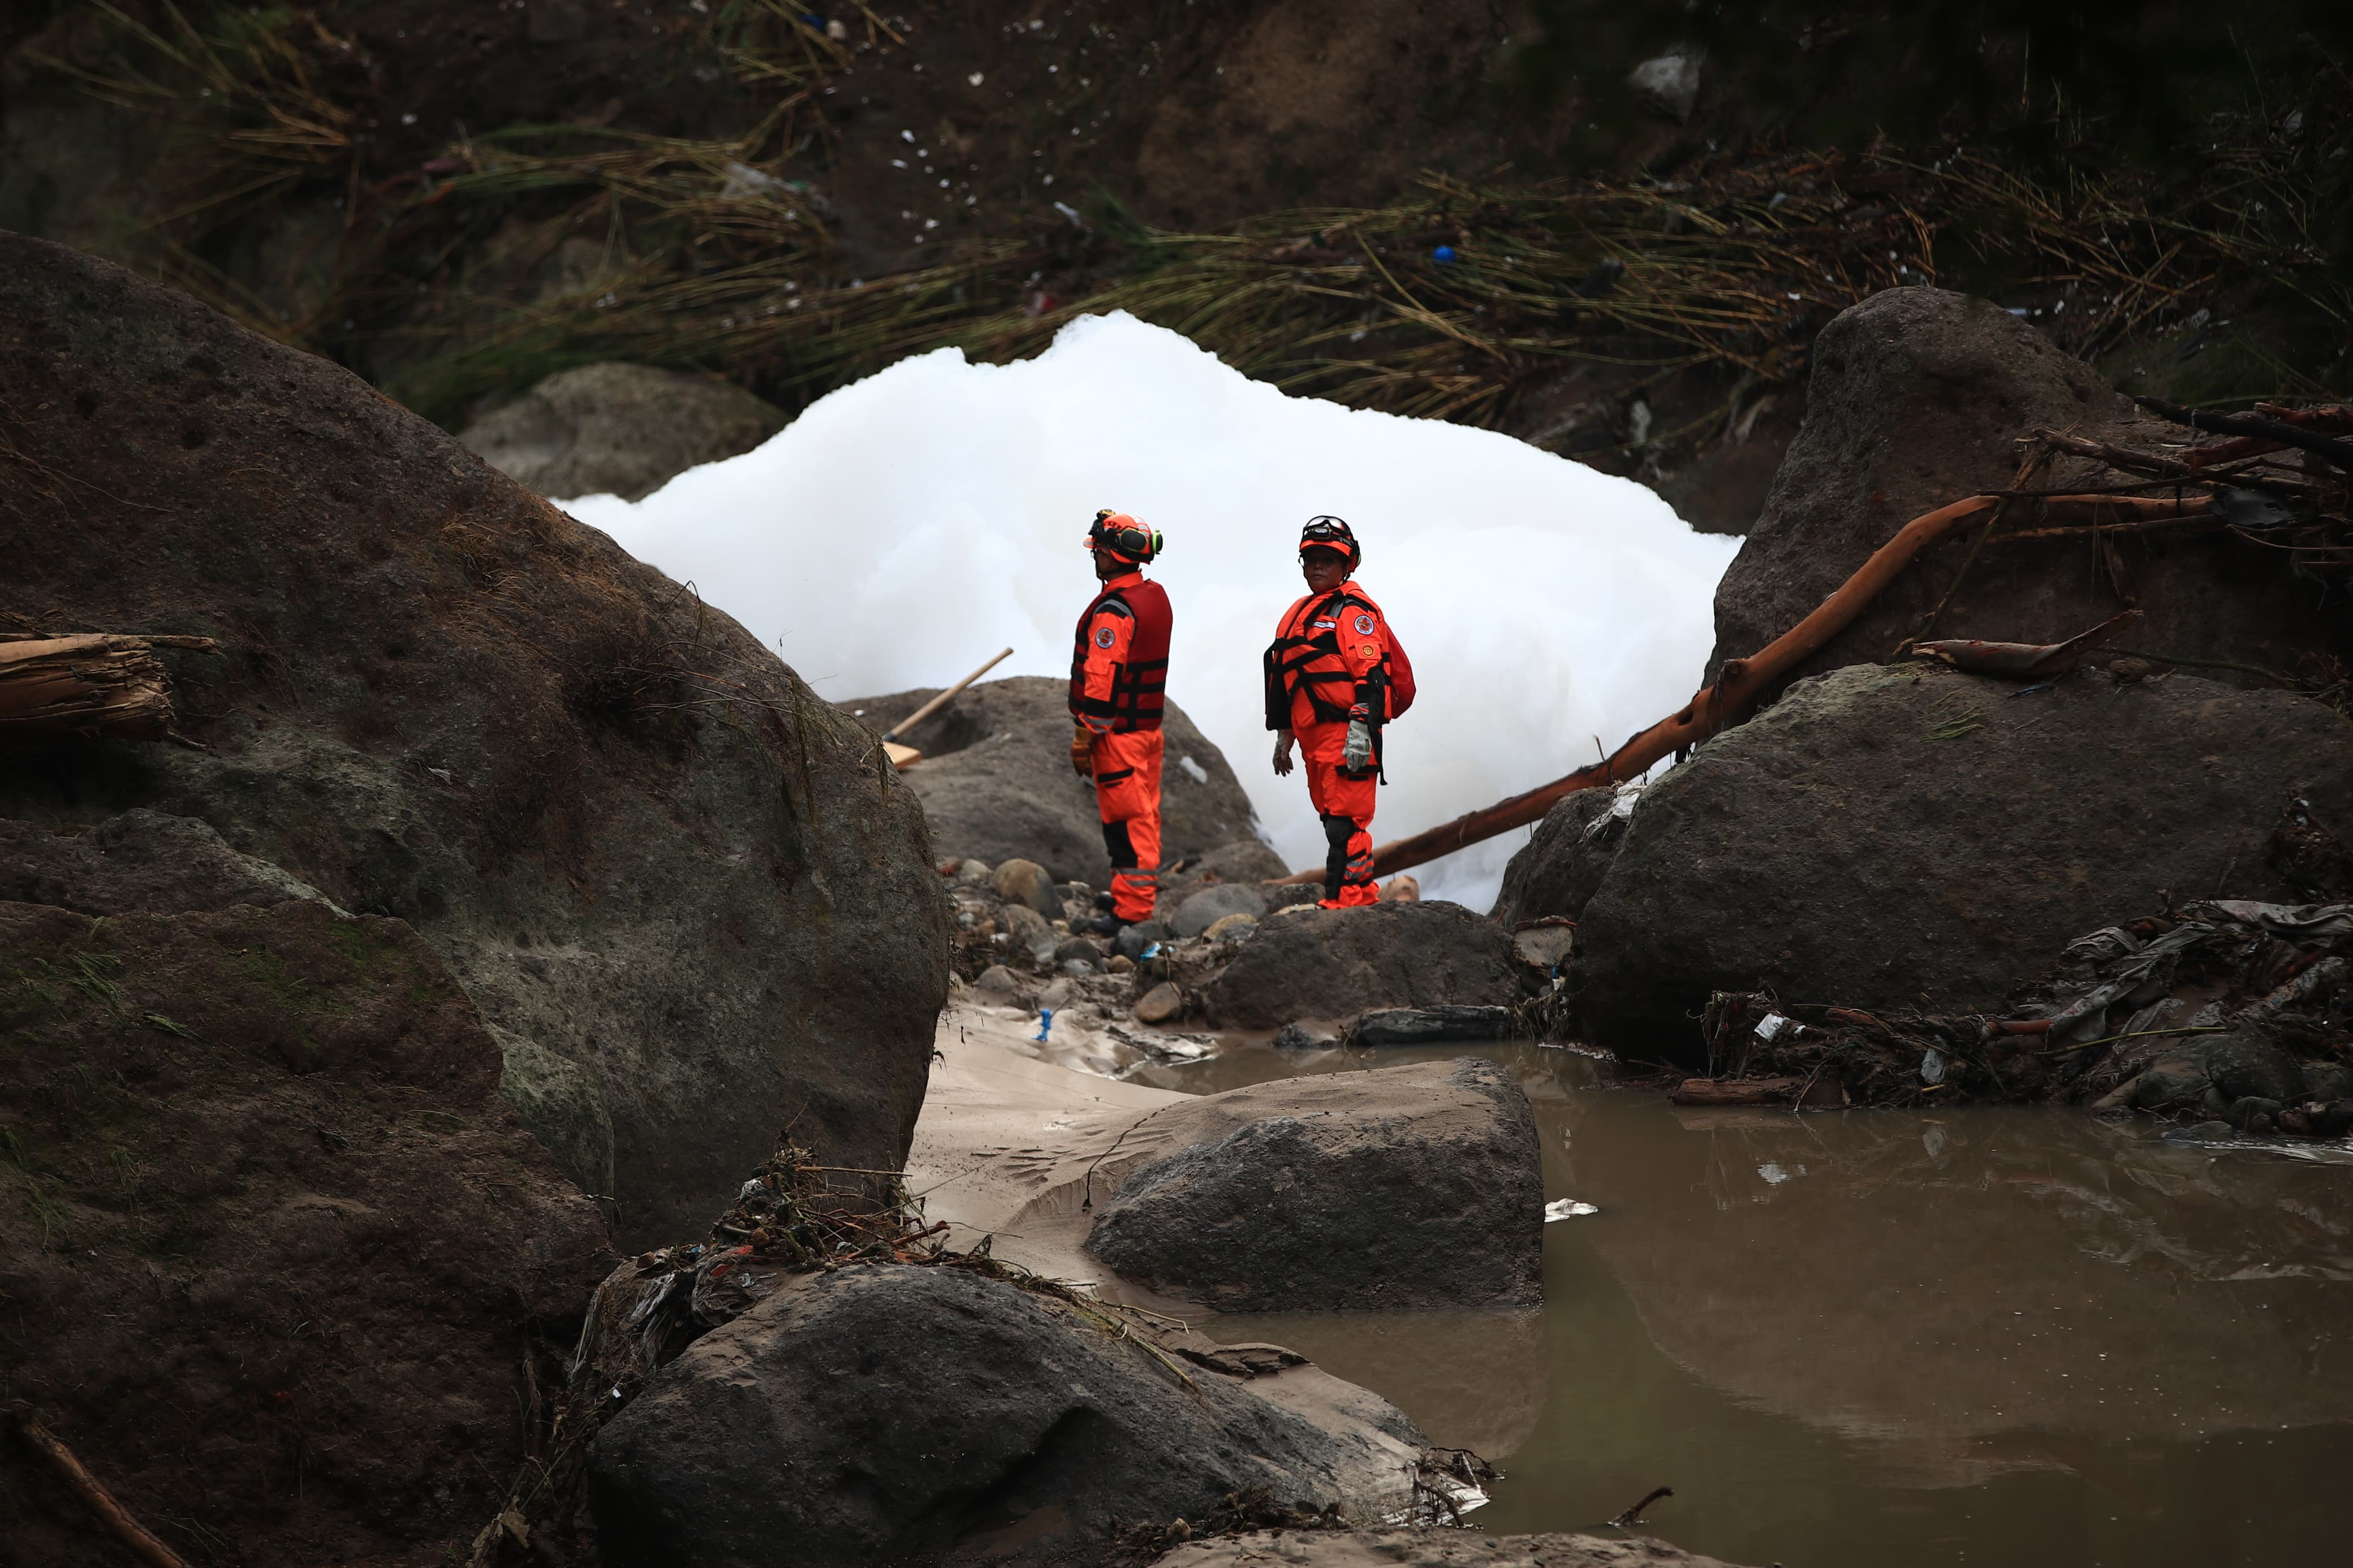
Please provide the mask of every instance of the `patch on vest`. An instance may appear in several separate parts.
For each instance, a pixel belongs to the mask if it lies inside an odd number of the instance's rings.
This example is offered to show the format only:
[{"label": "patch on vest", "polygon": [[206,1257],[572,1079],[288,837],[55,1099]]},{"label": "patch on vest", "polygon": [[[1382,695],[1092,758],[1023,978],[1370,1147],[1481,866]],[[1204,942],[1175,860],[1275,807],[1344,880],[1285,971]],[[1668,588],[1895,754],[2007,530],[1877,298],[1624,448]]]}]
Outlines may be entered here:
[{"label": "patch on vest", "polygon": [[1115,636],[1113,628],[1107,624],[1098,627],[1094,636],[1095,644],[1099,648],[1109,649],[1113,646]]},{"label": "patch on vest", "polygon": [[1375,629],[1374,618],[1368,614],[1360,613],[1355,619],[1355,627],[1359,636],[1370,637]]}]

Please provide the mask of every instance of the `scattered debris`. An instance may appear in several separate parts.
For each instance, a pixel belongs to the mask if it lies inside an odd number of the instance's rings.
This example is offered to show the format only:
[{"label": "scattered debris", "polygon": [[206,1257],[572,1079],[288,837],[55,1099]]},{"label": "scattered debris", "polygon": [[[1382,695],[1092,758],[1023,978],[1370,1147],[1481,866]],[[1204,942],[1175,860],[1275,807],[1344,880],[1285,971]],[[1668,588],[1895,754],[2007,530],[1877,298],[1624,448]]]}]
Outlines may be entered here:
[{"label": "scattered debris", "polygon": [[1588,1216],[1599,1213],[1598,1205],[1573,1199],[1559,1199],[1545,1205],[1544,1216],[1546,1224],[1570,1218]]},{"label": "scattered debris", "polygon": [[[2070,944],[2046,978],[2020,993],[2003,1016],[1947,1015],[1785,1002],[1767,993],[1716,994],[1702,1016],[1710,1075],[1684,1082],[1672,1097],[1683,1105],[1920,1105],[1965,1101],[2086,1103],[2107,1114],[2139,1112],[2212,1125],[2225,1133],[2338,1138],[2353,1131],[2353,903],[2291,905],[2206,899],[2088,933]],[[2325,831],[2297,802],[2284,819],[2308,840]]]},{"label": "scattered debris", "polygon": [[1653,1503],[1674,1495],[1672,1487],[1661,1486],[1647,1494],[1636,1503],[1607,1522],[1614,1528],[1630,1528],[1642,1522],[1645,1510]]}]

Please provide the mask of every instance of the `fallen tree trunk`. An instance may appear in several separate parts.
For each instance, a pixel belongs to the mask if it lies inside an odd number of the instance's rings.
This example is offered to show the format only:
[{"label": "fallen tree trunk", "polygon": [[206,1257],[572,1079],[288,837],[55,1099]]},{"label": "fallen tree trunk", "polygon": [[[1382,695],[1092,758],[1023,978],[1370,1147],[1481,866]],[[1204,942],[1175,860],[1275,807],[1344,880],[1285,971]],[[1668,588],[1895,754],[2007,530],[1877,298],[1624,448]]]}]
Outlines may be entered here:
[{"label": "fallen tree trunk", "polygon": [[215,640],[197,637],[149,637],[118,634],[84,634],[55,637],[22,637],[0,642],[0,742],[21,742],[70,737],[150,740],[174,739],[170,675],[154,650],[160,647],[217,653]]},{"label": "fallen tree trunk", "polygon": [[[1915,556],[1957,526],[1990,514],[2010,497],[1980,493],[1913,519],[1796,626],[1748,658],[1725,660],[1717,681],[1701,689],[1683,710],[1635,735],[1607,758],[1559,779],[1421,833],[1375,848],[1375,875],[1384,877],[1541,819],[1560,798],[1583,790],[1616,784],[1638,777],[1662,758],[1707,740],[1731,721],[1758,693],[1846,628]],[[2192,517],[2209,510],[2209,498],[2202,494],[2180,498],[2148,499],[2105,495],[2036,496],[2031,500],[2040,516],[2077,519],[2097,524],[2163,517]],[[1320,867],[1280,879],[1286,884],[1306,884],[1323,879]]]}]

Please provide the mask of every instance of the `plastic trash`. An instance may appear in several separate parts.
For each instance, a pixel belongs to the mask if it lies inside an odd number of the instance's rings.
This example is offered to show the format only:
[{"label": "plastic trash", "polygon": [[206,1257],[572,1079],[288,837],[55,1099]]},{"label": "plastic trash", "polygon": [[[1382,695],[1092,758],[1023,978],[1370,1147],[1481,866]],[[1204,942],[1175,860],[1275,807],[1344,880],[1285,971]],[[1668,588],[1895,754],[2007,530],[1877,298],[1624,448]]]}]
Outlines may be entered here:
[{"label": "plastic trash", "polygon": [[1756,1033],[1760,1039],[1769,1043],[1778,1039],[1785,1032],[1794,1037],[1803,1033],[1803,1026],[1794,1020],[1777,1013],[1770,1013],[1756,1026]]},{"label": "plastic trash", "polygon": [[1432,259],[1440,265],[1451,264],[1457,259],[1457,253],[1451,246],[1441,245],[1435,247],[1432,252]]},{"label": "plastic trash", "polygon": [[1932,1047],[1925,1051],[1920,1068],[1920,1076],[1924,1083],[1933,1086],[1941,1084],[1946,1080],[1947,1068],[1947,1059],[1942,1053]]},{"label": "plastic trash", "polygon": [[1048,1038],[1054,1012],[1053,1008],[1042,1008],[1039,1016],[1039,1028],[1034,1039],[1042,1042]]},{"label": "plastic trash", "polygon": [[1590,1215],[1599,1212],[1597,1205],[1574,1199],[1562,1199],[1547,1203],[1544,1209],[1544,1218],[1546,1223]]}]

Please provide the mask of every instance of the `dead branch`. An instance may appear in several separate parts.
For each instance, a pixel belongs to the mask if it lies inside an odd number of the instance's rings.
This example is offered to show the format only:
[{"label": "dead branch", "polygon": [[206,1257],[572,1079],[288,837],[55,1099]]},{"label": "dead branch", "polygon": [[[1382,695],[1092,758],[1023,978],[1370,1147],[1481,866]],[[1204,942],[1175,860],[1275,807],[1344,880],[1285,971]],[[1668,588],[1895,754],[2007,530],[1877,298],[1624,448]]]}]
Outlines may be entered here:
[{"label": "dead branch", "polygon": [[86,1468],[66,1445],[28,1416],[20,1416],[16,1424],[19,1436],[46,1459],[99,1520],[142,1561],[155,1568],[189,1568],[185,1560],[139,1523],[96,1478]]},{"label": "dead branch", "polygon": [[2137,405],[2174,423],[2211,433],[2260,439],[2311,452],[2341,469],[2353,473],[2353,444],[2314,434],[2286,422],[2268,418],[2216,415],[2196,410],[2159,398],[2142,395],[2134,400]]}]

